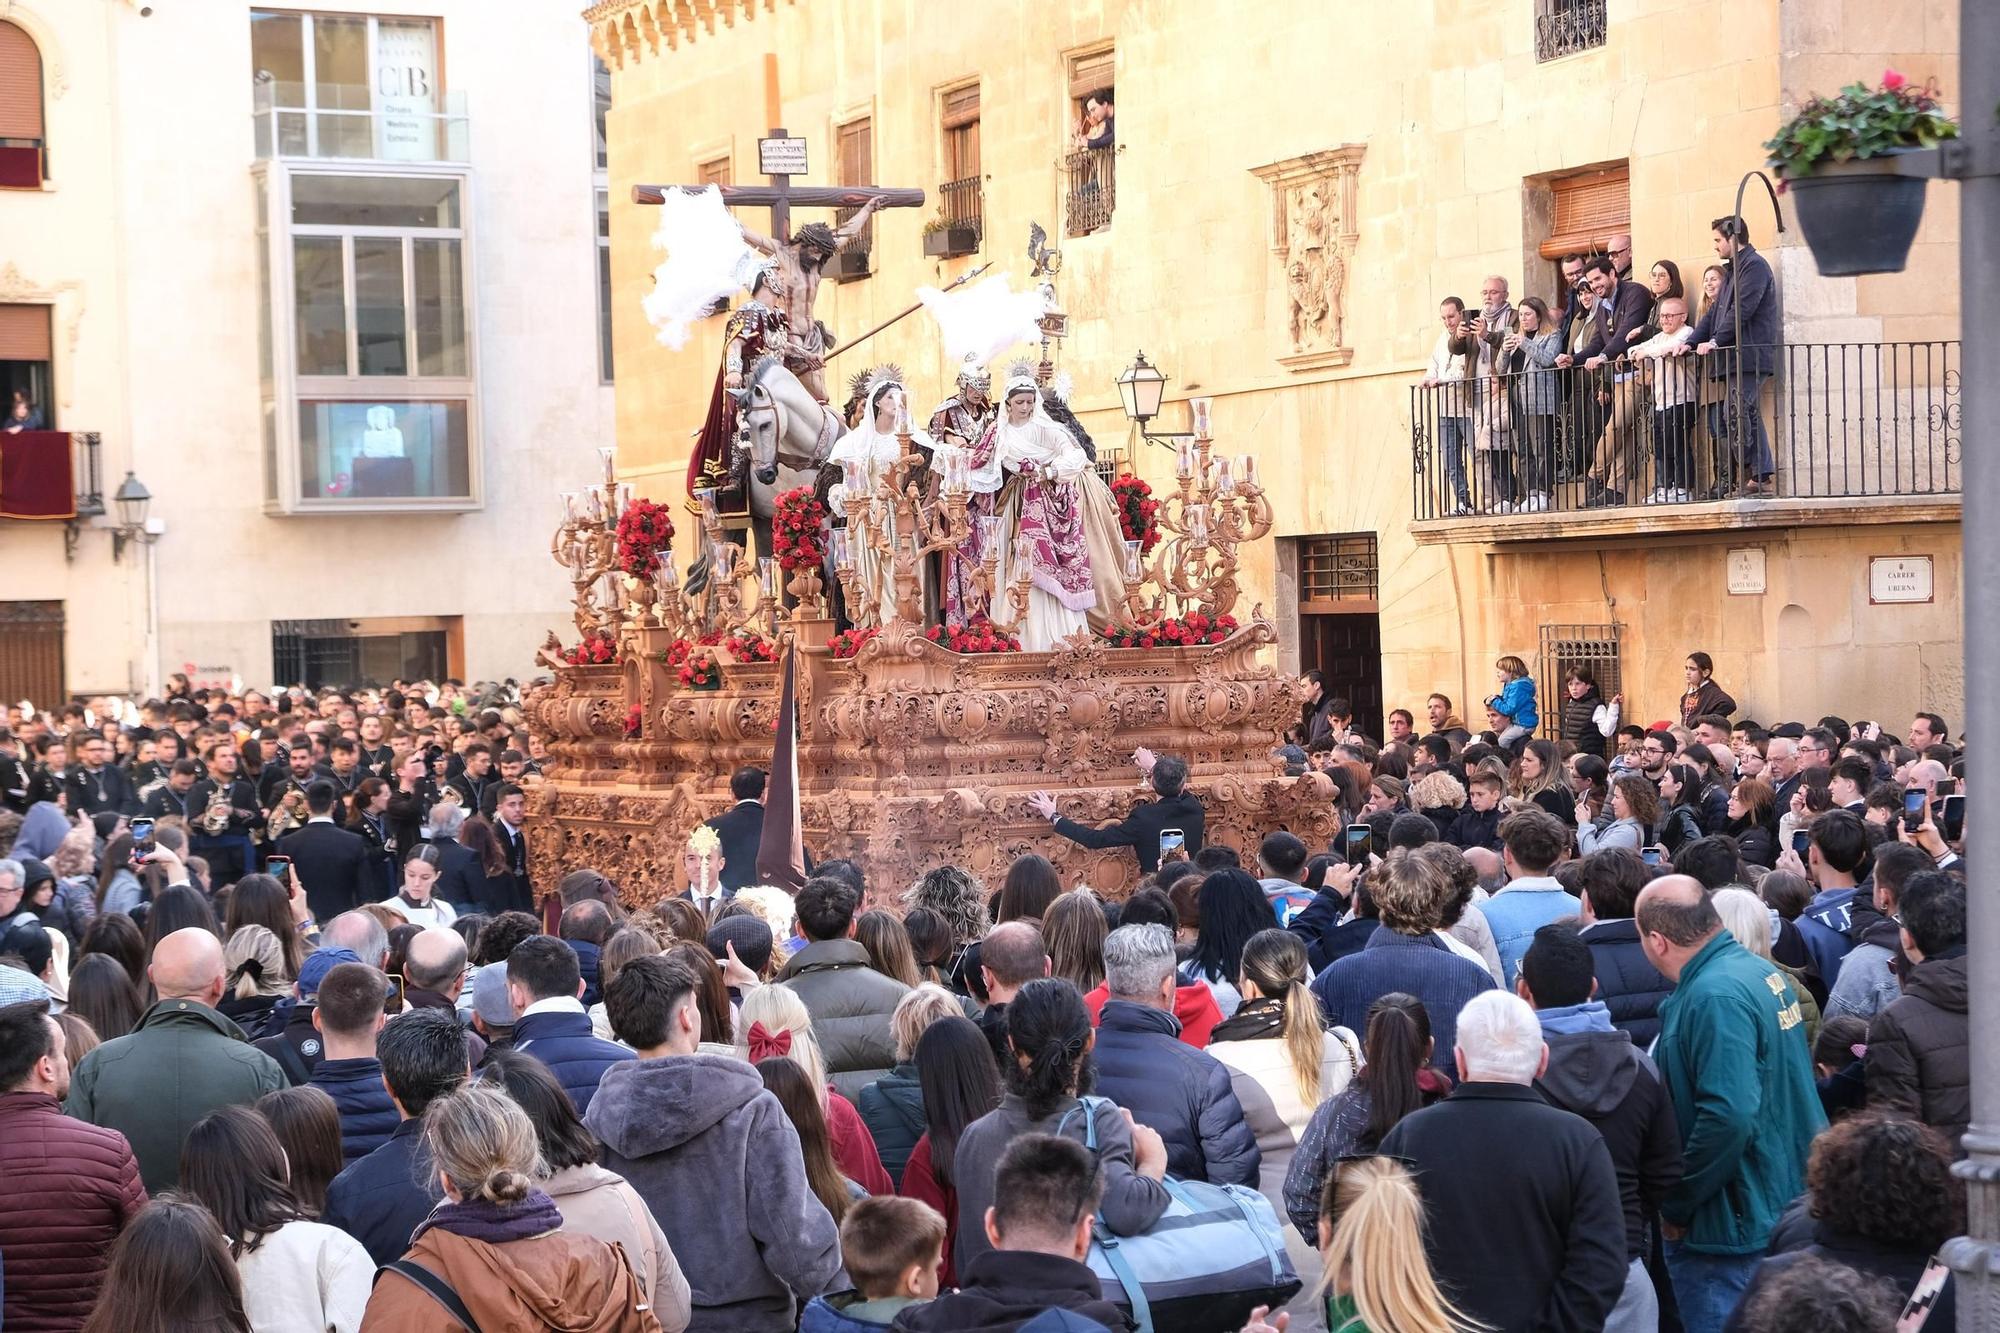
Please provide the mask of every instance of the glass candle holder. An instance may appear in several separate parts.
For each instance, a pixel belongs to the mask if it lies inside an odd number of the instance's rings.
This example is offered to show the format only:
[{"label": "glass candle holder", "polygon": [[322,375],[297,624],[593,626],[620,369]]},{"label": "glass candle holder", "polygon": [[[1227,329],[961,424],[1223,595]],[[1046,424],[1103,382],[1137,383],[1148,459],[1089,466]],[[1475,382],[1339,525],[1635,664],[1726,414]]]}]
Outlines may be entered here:
[{"label": "glass candle holder", "polygon": [[1143,561],[1143,542],[1138,540],[1127,540],[1123,543],[1125,554],[1125,579],[1130,582],[1137,582],[1142,577]]}]

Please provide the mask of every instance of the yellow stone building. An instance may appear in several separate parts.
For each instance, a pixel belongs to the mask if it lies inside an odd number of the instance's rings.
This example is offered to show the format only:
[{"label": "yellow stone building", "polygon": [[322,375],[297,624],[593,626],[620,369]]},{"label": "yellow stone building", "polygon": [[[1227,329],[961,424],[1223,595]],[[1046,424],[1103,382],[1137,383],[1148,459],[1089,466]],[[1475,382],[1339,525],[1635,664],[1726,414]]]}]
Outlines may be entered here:
[{"label": "yellow stone building", "polygon": [[[1173,476],[1173,451],[1144,442],[1123,415],[1114,381],[1140,351],[1171,378],[1157,431],[1187,430],[1187,397],[1210,398],[1219,449],[1255,452],[1276,510],[1275,540],[1253,556],[1244,587],[1280,624],[1283,665],[1323,667],[1369,722],[1440,689],[1465,706],[1492,692],[1492,660],[1517,653],[1546,676],[1581,658],[1615,680],[1642,721],[1674,713],[1686,653],[1705,649],[1749,717],[1879,716],[1899,731],[1918,706],[1962,720],[1956,345],[1956,185],[1936,184],[1906,272],[1880,277],[1821,279],[1793,230],[1774,238],[1771,203],[1753,181],[1743,213],[1779,279],[1787,355],[1764,410],[1779,451],[1780,499],[1432,518],[1412,459],[1436,459],[1412,396],[1437,339],[1440,297],[1478,301],[1483,275],[1506,275],[1514,295],[1556,296],[1555,255],[1631,235],[1638,276],[1670,257],[1693,284],[1712,258],[1710,229],[1796,99],[1895,67],[1913,79],[1949,78],[1956,65],[1955,7],[1929,0],[1418,0],[1413,4],[1087,0],[945,5],[804,0],[607,0],[586,11],[596,52],[612,70],[609,162],[619,465],[644,494],[676,497],[719,361],[722,319],[707,320],[684,351],[660,347],[639,307],[655,263],[652,210],[629,201],[633,183],[760,183],[757,140],[767,129],[765,55],[776,55],[783,127],[808,143],[807,183],[923,187],[927,207],[879,212],[864,252],[821,290],[820,317],[851,337],[982,262],[1026,284],[1029,223],[1040,222],[1063,255],[1057,284],[1071,323],[1058,358],[1100,451],[1162,487]],[[914,315],[830,366],[829,383],[884,359],[906,367],[918,397],[944,398],[952,377],[928,317]],[[1116,148],[1079,150],[1075,133],[1087,96],[1114,89]]]}]

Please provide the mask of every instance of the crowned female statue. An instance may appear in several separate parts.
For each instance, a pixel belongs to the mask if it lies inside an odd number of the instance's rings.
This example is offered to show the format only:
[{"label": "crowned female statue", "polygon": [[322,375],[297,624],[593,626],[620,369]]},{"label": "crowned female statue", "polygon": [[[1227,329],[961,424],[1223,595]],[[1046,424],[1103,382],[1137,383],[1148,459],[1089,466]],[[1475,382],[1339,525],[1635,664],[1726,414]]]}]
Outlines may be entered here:
[{"label": "crowned female statue", "polygon": [[[1016,631],[1027,651],[1046,651],[1077,632],[1106,625],[1123,594],[1123,545],[1115,501],[1076,438],[1048,415],[1035,375],[1017,366],[1004,386],[1001,414],[971,451],[971,485],[976,513],[981,496],[989,497],[998,520],[997,598],[1025,567],[1030,583],[1026,618]],[[960,549],[960,560],[982,558],[985,552]]]},{"label": "crowned female statue", "polygon": [[[904,450],[897,431],[908,431],[911,446],[928,457],[935,446],[930,435],[909,425],[906,388],[896,366],[879,368],[869,379],[860,424],[836,441],[826,465],[840,470],[842,479],[831,487],[827,497],[830,513],[844,514],[851,478],[858,480],[871,500]],[[848,612],[856,626],[883,625],[895,617],[893,553],[897,542],[910,540],[910,534],[899,532],[894,505],[872,504],[867,539],[850,524],[847,541],[857,572],[857,594]],[[923,581],[926,605],[931,601],[928,562],[919,562],[919,577]]]}]

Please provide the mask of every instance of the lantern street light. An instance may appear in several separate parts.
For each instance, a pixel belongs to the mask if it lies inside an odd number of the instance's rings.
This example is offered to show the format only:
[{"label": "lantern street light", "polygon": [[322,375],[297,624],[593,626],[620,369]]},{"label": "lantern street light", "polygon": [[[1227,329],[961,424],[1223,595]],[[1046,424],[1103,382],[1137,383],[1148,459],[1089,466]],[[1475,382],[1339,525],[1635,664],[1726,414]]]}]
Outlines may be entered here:
[{"label": "lantern street light", "polygon": [[1167,377],[1147,360],[1141,350],[1134,363],[1121,373],[1116,381],[1125,415],[1138,426],[1142,437],[1149,442],[1172,448],[1180,441],[1194,438],[1193,432],[1151,432],[1146,424],[1158,415],[1162,403]]},{"label": "lantern street light", "polygon": [[117,507],[119,523],[112,532],[114,562],[121,559],[125,545],[130,541],[149,542],[151,538],[146,529],[147,512],[152,498],[149,490],[129,469],[114,495],[114,501]]}]

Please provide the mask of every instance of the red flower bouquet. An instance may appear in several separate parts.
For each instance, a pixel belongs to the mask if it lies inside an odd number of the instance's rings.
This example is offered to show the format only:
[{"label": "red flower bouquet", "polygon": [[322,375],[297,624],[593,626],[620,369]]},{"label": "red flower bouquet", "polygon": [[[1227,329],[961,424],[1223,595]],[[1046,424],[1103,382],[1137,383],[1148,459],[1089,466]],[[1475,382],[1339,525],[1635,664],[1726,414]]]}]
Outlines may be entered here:
[{"label": "red flower bouquet", "polygon": [[739,634],[729,638],[723,646],[736,663],[771,662],[776,661],[776,646],[768,639],[758,634]]},{"label": "red flower bouquet", "polygon": [[608,632],[600,631],[562,652],[563,660],[572,665],[592,665],[615,664],[621,660],[617,643]]},{"label": "red flower bouquet", "polygon": [[1183,617],[1166,619],[1139,626],[1115,625],[1105,632],[1105,638],[1112,647],[1139,648],[1196,646],[1220,644],[1240,627],[1234,616],[1226,614],[1212,617],[1200,612],[1192,612]]},{"label": "red flower bouquet", "polygon": [[1011,635],[1002,634],[984,617],[976,617],[963,626],[947,624],[934,625],[925,633],[928,640],[955,653],[971,654],[1009,653],[1023,651],[1019,639]]},{"label": "red flower bouquet", "polygon": [[668,666],[678,667],[686,664],[697,646],[719,646],[724,639],[719,631],[704,633],[694,641],[683,637],[675,639],[667,649],[656,655],[656,660]]},{"label": "red flower bouquet", "polygon": [[1159,502],[1153,499],[1150,485],[1134,475],[1124,474],[1116,478],[1109,488],[1117,503],[1122,533],[1125,540],[1141,542],[1141,555],[1150,554],[1160,538],[1158,519]]},{"label": "red flower bouquet", "polygon": [[876,637],[880,632],[879,628],[867,628],[863,629],[850,629],[833,635],[829,641],[829,646],[832,658],[837,660],[853,658],[868,641]]},{"label": "red flower bouquet", "polygon": [[627,503],[617,523],[619,566],[622,573],[640,579],[649,579],[658,566],[661,555],[668,549],[675,532],[668,508],[646,499],[635,499]]},{"label": "red flower bouquet", "polygon": [[721,673],[713,653],[708,651],[694,651],[679,669],[678,680],[685,687],[696,690],[718,690],[721,683]]},{"label": "red flower bouquet", "polygon": [[781,567],[789,571],[803,567],[818,568],[823,560],[822,527],[828,516],[825,506],[815,498],[812,487],[798,487],[776,497],[772,522],[773,548]]},{"label": "red flower bouquet", "polygon": [[629,706],[625,722],[625,736],[630,739],[639,737],[642,731],[643,719],[643,706],[636,702]]}]

